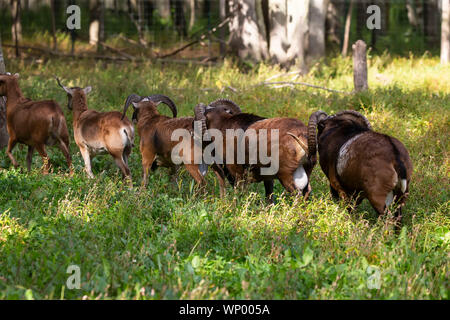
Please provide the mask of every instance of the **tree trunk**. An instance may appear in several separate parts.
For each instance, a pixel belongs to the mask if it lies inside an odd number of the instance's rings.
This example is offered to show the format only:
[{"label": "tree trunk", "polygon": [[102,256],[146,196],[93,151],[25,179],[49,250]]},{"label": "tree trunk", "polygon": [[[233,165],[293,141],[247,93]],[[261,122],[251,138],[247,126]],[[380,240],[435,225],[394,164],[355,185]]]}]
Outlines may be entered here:
[{"label": "tree trunk", "polygon": [[[9,139],[9,137],[6,126],[6,100],[4,97],[0,97],[0,148],[2,148],[6,147]],[[0,74],[5,74],[6,72],[3,55],[1,37],[1,33],[0,36]]]},{"label": "tree trunk", "polygon": [[178,0],[171,0],[170,2],[172,7],[174,8],[173,13],[173,19],[175,26],[176,29],[179,35],[183,36],[187,36],[186,22],[183,5],[183,2],[182,2]]},{"label": "tree trunk", "polygon": [[409,22],[415,31],[417,28],[419,24],[419,22],[417,14],[414,0],[407,0],[406,3],[407,14]]},{"label": "tree trunk", "polygon": [[442,7],[441,40],[441,63],[446,64],[450,63],[450,0],[442,0]]},{"label": "tree trunk", "polygon": [[352,46],[353,52],[354,78],[354,82],[355,92],[363,91],[368,89],[367,61],[366,54],[366,49],[367,47],[364,41],[359,40]]},{"label": "tree trunk", "polygon": [[309,13],[309,27],[308,60],[312,60],[319,59],[325,56],[325,28],[326,14],[328,6],[328,0],[310,0]]},{"label": "tree trunk", "polygon": [[[186,4],[186,5],[189,9],[189,30],[193,30],[192,29],[195,23],[195,0],[185,0]],[[223,1],[225,0],[220,0]]]},{"label": "tree trunk", "polygon": [[100,36],[100,32],[101,27],[100,25],[101,5],[100,0],[90,0],[89,5],[90,13],[89,34],[89,44],[92,45],[98,46],[99,41],[101,41]]},{"label": "tree trunk", "polygon": [[343,2],[339,0],[330,0],[328,6],[326,21],[326,33],[328,36],[328,41],[337,45],[341,48],[341,36],[342,24],[340,20],[341,17],[344,13],[343,7]]},{"label": "tree trunk", "polygon": [[[223,27],[219,29],[219,37],[222,42],[220,42],[220,54],[221,56],[225,56],[226,52],[225,39],[225,27],[224,29]],[[219,9],[220,21],[224,21],[226,17],[226,0],[220,0],[219,7]]]},{"label": "tree trunk", "polygon": [[51,3],[51,11],[52,29],[53,46],[53,50],[55,51],[57,50],[57,46],[56,27],[56,19],[55,4],[55,0],[51,0],[50,5]]},{"label": "tree trunk", "polygon": [[12,39],[15,44],[16,57],[20,56],[19,48],[19,44],[22,40],[22,28],[20,16],[20,9],[21,7],[20,0],[12,0],[11,5],[11,10],[13,19],[12,30]]},{"label": "tree trunk", "polygon": [[299,63],[302,71],[306,71],[305,53],[307,52],[308,24],[309,0],[300,1],[292,0],[269,0],[270,37],[270,42],[269,51],[272,62],[279,64],[284,67],[289,67],[294,64]]},{"label": "tree trunk", "polygon": [[[155,7],[160,17],[166,20],[170,20],[171,14],[170,6],[170,2],[167,0],[154,0]],[[192,1],[193,3],[193,0],[189,0]]]},{"label": "tree trunk", "polygon": [[267,38],[262,11],[262,0],[229,0],[229,7],[233,15],[229,25],[230,33],[229,45],[233,53],[242,59],[249,59],[257,62],[258,61],[266,60],[268,57],[268,47]]},{"label": "tree trunk", "polygon": [[[146,46],[147,44],[144,33],[145,23],[145,4],[144,2],[149,0],[132,0],[130,1],[129,2],[129,13],[136,27],[138,34],[140,44]],[[137,13],[137,19],[135,18],[134,13]]]},{"label": "tree trunk", "polygon": [[348,48],[350,33],[351,21],[354,3],[354,0],[351,0],[350,3],[346,17],[345,27],[344,40],[342,50],[342,56],[346,57],[347,56]]},{"label": "tree trunk", "polygon": [[424,32],[426,40],[429,44],[435,44],[438,42],[439,30],[439,12],[437,2],[437,0],[428,0],[423,3],[424,13],[423,11],[424,23]]},{"label": "tree trunk", "polygon": [[357,39],[363,39],[363,30],[366,26],[366,18],[367,20],[366,13],[366,5],[364,0],[363,0],[356,2],[356,16],[357,14],[356,23],[356,35]]}]

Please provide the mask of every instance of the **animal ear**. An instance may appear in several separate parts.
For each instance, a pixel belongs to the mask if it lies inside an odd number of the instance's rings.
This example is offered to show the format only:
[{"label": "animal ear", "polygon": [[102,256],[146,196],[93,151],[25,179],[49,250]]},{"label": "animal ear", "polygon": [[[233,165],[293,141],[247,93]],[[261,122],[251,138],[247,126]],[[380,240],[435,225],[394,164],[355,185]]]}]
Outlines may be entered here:
[{"label": "animal ear", "polygon": [[19,79],[19,73],[15,73],[14,76],[16,79]]},{"label": "animal ear", "polygon": [[131,102],[134,108],[138,108],[138,103],[134,102]]},{"label": "animal ear", "polygon": [[87,94],[91,92],[92,91],[92,87],[90,86],[87,87],[83,89],[83,90],[85,94]]}]

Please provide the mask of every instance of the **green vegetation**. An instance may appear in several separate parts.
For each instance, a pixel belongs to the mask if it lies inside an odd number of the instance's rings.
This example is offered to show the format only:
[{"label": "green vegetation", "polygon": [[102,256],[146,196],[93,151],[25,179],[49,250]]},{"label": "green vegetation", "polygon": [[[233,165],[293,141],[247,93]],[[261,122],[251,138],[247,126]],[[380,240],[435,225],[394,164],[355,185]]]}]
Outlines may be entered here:
[{"label": "green vegetation", "polygon": [[[76,175],[69,177],[64,159],[59,150],[48,148],[54,172],[46,176],[40,174],[41,159],[35,154],[32,174],[24,173],[26,148],[16,147],[14,152],[23,169],[14,170],[3,151],[0,155],[0,211],[0,299],[31,298],[57,299],[61,298],[212,299],[369,299],[449,299],[450,196],[449,183],[449,166],[450,66],[442,67],[434,57],[393,58],[386,54],[369,58],[369,92],[357,95],[344,95],[303,87],[275,89],[254,85],[282,71],[263,65],[243,73],[231,61],[209,68],[196,66],[112,64],[64,60],[7,62],[9,71],[21,73],[20,84],[25,95],[35,99],[56,99],[63,107],[72,134],[71,115],[66,107],[66,96],[51,76],[58,75],[69,86],[93,86],[94,90],[88,98],[89,107],[98,110],[120,110],[128,94],[166,93],[176,102],[182,116],[192,115],[195,104],[226,96],[240,104],[244,110],[268,117],[281,116],[296,117],[305,122],[313,111],[321,109],[329,113],[351,108],[358,110],[368,117],[375,130],[398,137],[409,149],[414,166],[410,197],[405,209],[404,228],[396,234],[388,217],[378,218],[366,200],[352,216],[342,204],[331,201],[326,177],[317,165],[312,176],[313,196],[308,202],[285,195],[279,182],[275,184],[276,204],[270,207],[265,204],[262,185],[252,184],[236,191],[228,186],[226,198],[220,199],[218,185],[212,173],[208,173],[208,193],[199,194],[188,174],[183,169],[175,182],[168,174],[168,169],[158,169],[151,177],[148,189],[140,190],[141,170],[139,149],[135,146],[130,161],[135,187],[130,191],[123,182],[111,156],[97,156],[93,161],[94,181],[84,175],[82,157],[71,138],[71,147]],[[335,58],[316,65],[303,81],[345,91],[352,91],[352,64],[350,59]],[[68,265],[78,265],[81,270],[81,290],[65,289]],[[369,265],[381,272],[381,289],[368,289]],[[236,88],[237,93],[224,89],[226,85]],[[163,106],[161,112],[170,113]]]}]

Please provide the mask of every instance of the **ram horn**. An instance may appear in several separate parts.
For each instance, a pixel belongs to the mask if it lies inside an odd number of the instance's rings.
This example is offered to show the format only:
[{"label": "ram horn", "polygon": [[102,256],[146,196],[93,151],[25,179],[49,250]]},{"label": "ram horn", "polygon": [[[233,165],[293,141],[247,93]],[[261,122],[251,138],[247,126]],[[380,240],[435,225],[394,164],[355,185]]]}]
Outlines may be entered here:
[{"label": "ram horn", "polygon": [[349,114],[354,116],[363,120],[367,128],[371,130],[372,128],[370,123],[368,119],[360,113],[356,111],[352,110],[347,110],[339,112],[333,116],[336,117],[347,114]]},{"label": "ram horn", "polygon": [[63,88],[64,91],[69,94],[72,95],[72,90],[62,85],[58,77],[55,76],[55,78],[58,84],[61,88]]},{"label": "ram horn", "polygon": [[223,105],[229,108],[230,111],[231,109],[232,114],[235,114],[242,113],[241,109],[240,108],[237,104],[230,100],[226,99],[218,99],[209,104],[208,107],[210,107],[214,108],[218,106]]},{"label": "ram horn", "polygon": [[171,110],[173,115],[173,119],[177,117],[177,109],[175,103],[168,97],[164,95],[159,94],[155,94],[147,97],[150,101],[157,103],[163,103],[167,105]]},{"label": "ram horn", "polygon": [[205,113],[204,115],[206,109],[206,105],[202,103],[199,104],[194,107],[194,121],[201,121],[201,135],[202,137],[207,129],[206,122],[206,118]]},{"label": "ram horn", "polygon": [[144,98],[136,94],[132,94],[128,96],[125,104],[124,107],[122,118],[122,120],[123,120],[126,114],[126,112],[131,102],[132,103],[137,103],[139,102]]},{"label": "ram horn", "polygon": [[321,111],[316,111],[310,116],[308,124],[308,156],[310,159],[316,155],[317,149],[317,126],[318,122],[328,117],[328,116],[325,112]]}]

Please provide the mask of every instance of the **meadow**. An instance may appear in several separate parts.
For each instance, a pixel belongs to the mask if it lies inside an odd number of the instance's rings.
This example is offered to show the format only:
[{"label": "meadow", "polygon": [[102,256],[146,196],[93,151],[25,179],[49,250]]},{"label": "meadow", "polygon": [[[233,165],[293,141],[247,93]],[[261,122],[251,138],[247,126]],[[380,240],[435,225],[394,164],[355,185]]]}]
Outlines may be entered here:
[{"label": "meadow", "polygon": [[[0,299],[448,299],[450,286],[450,190],[449,186],[450,104],[450,66],[441,66],[437,57],[426,54],[422,56],[396,57],[384,54],[368,55],[370,91],[358,94],[333,93],[301,86],[277,88],[257,84],[284,71],[264,65],[242,67],[229,60],[216,66],[175,65],[152,63],[132,64],[114,64],[89,60],[43,59],[7,61],[8,71],[20,73],[20,85],[25,95],[33,99],[54,99],[62,106],[72,135],[72,116],[68,108],[66,95],[57,85],[53,75],[60,77],[67,86],[93,86],[93,91],[88,97],[89,108],[100,110],[121,110],[127,96],[132,93],[147,95],[159,93],[169,95],[177,105],[180,116],[191,116],[195,105],[200,102],[207,103],[221,97],[232,99],[245,111],[268,117],[295,117],[307,123],[310,114],[320,108],[330,114],[345,109],[358,110],[370,120],[374,130],[391,135],[402,141],[409,151],[415,167],[401,231],[395,232],[390,217],[378,217],[366,200],[353,214],[349,214],[342,203],[332,201],[327,180],[317,164],[312,175],[313,194],[307,202],[284,193],[281,184],[275,183],[276,202],[272,207],[265,204],[262,184],[251,184],[235,190],[228,185],[226,197],[220,199],[218,183],[209,171],[207,193],[199,193],[189,175],[182,169],[175,181],[163,167],[152,173],[147,190],[140,188],[142,170],[137,137],[130,161],[135,188],[128,189],[110,156],[98,156],[92,160],[95,179],[87,179],[81,155],[71,136],[71,145],[75,174],[70,177],[63,156],[58,149],[48,148],[53,170],[46,177],[41,174],[42,159],[35,153],[32,174],[25,173],[26,148],[16,147],[14,153],[22,168],[14,169],[3,150],[0,156]],[[351,58],[330,58],[313,66],[309,74],[296,80],[349,92],[354,88]],[[81,289],[66,288],[69,265],[78,265],[81,272]],[[370,288],[367,281],[376,274],[380,275],[380,288]],[[161,105],[158,110],[169,116],[169,110]],[[272,81],[289,80],[290,76],[277,78]]]}]

